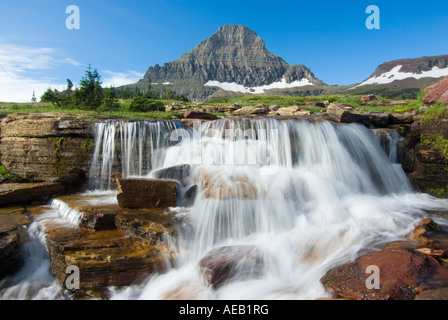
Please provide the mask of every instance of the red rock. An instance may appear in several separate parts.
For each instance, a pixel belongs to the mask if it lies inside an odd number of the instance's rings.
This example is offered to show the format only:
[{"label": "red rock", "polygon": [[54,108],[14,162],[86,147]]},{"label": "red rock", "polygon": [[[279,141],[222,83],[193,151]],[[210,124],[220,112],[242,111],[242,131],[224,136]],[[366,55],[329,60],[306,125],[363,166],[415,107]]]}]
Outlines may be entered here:
[{"label": "red rock", "polygon": [[426,104],[432,104],[440,100],[440,102],[444,103],[448,103],[448,77],[447,77],[442,80],[436,84],[425,89],[426,94],[423,98],[423,102]]},{"label": "red rock", "polygon": [[364,102],[368,102],[372,101],[377,100],[377,97],[374,95],[365,95],[367,96],[362,96],[362,101]]},{"label": "red rock", "polygon": [[211,120],[215,120],[219,118],[215,115],[208,113],[191,111],[187,111],[186,113],[185,111],[184,118],[187,119],[196,119]]},{"label": "red rock", "polygon": [[[410,252],[406,250],[383,250],[365,255],[358,258],[353,262],[342,265],[329,270],[321,280],[327,292],[331,294],[333,297],[340,298],[360,300],[409,300],[414,299],[415,295],[427,289],[433,288],[434,286],[443,287],[448,285],[448,270],[440,265],[436,259],[430,256],[424,256]],[[380,283],[380,289],[368,289],[366,285],[366,280],[371,274],[366,272],[367,267],[373,265],[379,267]]]}]

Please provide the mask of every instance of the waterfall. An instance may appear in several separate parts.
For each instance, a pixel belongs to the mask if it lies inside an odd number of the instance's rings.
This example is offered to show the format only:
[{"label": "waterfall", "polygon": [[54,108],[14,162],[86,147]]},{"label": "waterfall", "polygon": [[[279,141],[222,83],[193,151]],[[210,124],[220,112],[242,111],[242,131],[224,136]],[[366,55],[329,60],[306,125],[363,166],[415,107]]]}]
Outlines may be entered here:
[{"label": "waterfall", "polygon": [[[222,120],[195,125],[189,137],[166,149],[160,160],[161,167],[189,164],[193,181],[198,184],[198,195],[193,206],[182,213],[185,223],[179,226],[177,245],[181,254],[172,270],[166,274],[151,277],[145,285],[115,292],[114,299],[167,299],[173,294],[183,294],[183,299],[312,299],[328,296],[318,281],[328,269],[355,258],[362,252],[377,249],[387,242],[401,239],[413,229],[413,224],[425,215],[424,209],[448,208],[448,201],[414,192],[401,166],[395,163],[393,133],[387,145],[381,143],[381,137],[361,125],[356,124],[340,125],[325,121],[283,121],[268,118],[257,120],[244,119]],[[240,278],[216,290],[205,285],[199,263],[212,250],[234,246],[258,249],[263,259],[262,273],[253,279]],[[174,136],[185,135],[177,132]]]},{"label": "waterfall", "polygon": [[[108,121],[97,124],[94,153],[91,166],[92,194],[110,194],[106,202],[114,201],[113,177],[152,177],[156,170],[181,165],[189,165],[189,180],[197,185],[197,196],[192,206],[172,208],[178,214],[175,236],[166,241],[179,255],[166,273],[151,275],[142,283],[122,289],[110,288],[114,299],[228,299],[232,300],[259,299],[312,299],[329,297],[318,280],[331,268],[354,259],[391,241],[403,240],[421,218],[427,217],[427,210],[448,210],[448,202],[413,190],[396,157],[397,131],[371,130],[359,124],[341,125],[326,121],[259,119],[255,120],[242,118],[193,123],[192,129],[174,121]],[[31,240],[26,246],[30,249],[23,270],[1,282],[0,299],[54,299],[64,297],[62,290],[48,271],[49,259],[45,246],[45,226],[47,222],[77,229],[82,214],[55,199],[28,229]],[[209,254],[224,249],[232,254],[232,248],[256,253],[261,262],[253,266],[237,265],[238,274],[230,282],[215,288],[207,284],[200,263],[214,258]],[[435,222],[446,225],[447,221],[441,218]],[[98,200],[94,200],[90,205],[95,206]]]},{"label": "waterfall", "polygon": [[158,167],[161,156],[165,149],[173,143],[170,139],[170,133],[175,130],[181,127],[181,123],[173,121],[121,121],[112,120],[98,123],[95,128],[95,148],[90,171],[91,189],[110,190],[112,187],[113,169],[120,173],[122,177],[135,176],[141,176],[146,174],[152,169]]}]

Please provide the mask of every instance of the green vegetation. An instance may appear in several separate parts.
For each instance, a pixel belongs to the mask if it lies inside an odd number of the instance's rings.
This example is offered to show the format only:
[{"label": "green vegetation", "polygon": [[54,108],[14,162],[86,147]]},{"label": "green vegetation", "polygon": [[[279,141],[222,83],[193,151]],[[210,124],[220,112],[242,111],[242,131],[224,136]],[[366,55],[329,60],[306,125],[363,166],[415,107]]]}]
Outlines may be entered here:
[{"label": "green vegetation", "polygon": [[0,176],[4,176],[7,179],[13,182],[17,182],[20,183],[25,181],[25,179],[15,174],[11,173],[6,169],[4,165],[1,165],[0,168]]},{"label": "green vegetation", "polygon": [[422,123],[433,120],[444,119],[448,118],[448,109],[445,104],[440,103],[440,101],[439,101],[429,107],[424,113],[420,121]]},{"label": "green vegetation", "polygon": [[448,186],[444,187],[446,188],[434,188],[428,189],[429,192],[438,196],[439,197],[446,197],[444,196],[448,195]]},{"label": "green vegetation", "polygon": [[[79,86],[75,88],[71,80],[67,78],[67,86],[66,90],[62,91],[48,89],[41,97],[41,103],[38,105],[25,105],[29,110],[34,109],[39,112],[37,108],[43,108],[47,111],[55,111],[72,112],[82,111],[83,113],[92,111],[96,114],[100,114],[109,115],[117,113],[117,115],[127,114],[130,116],[136,113],[162,112],[165,104],[164,100],[172,100],[188,102],[186,97],[178,94],[169,88],[164,88],[160,93],[152,90],[151,82],[148,83],[147,89],[142,91],[138,88],[131,88],[117,89],[113,87],[107,88],[101,88],[101,77],[96,69],[92,69],[89,64],[84,77],[81,80]],[[7,108],[16,112],[26,107],[15,104]],[[146,114],[145,118],[151,117],[153,115]],[[162,115],[155,115],[158,118]]]},{"label": "green vegetation", "polygon": [[307,102],[321,102],[345,104],[351,105],[356,110],[362,113],[375,112],[404,112],[417,109],[414,104],[418,104],[414,101],[403,101],[402,105],[391,106],[386,104],[392,100],[377,96],[377,105],[363,105],[362,96],[358,95],[347,94],[343,95],[339,94],[334,94],[330,95],[309,96],[269,96],[263,95],[247,96],[243,96],[231,98],[217,98],[204,102],[210,104],[222,105],[237,104],[242,106],[246,106],[258,104],[263,104],[267,106],[273,105],[277,105],[281,107],[293,106],[294,105],[299,106],[303,109],[309,111],[313,114],[317,114],[322,113],[326,109],[313,106],[307,106]]}]

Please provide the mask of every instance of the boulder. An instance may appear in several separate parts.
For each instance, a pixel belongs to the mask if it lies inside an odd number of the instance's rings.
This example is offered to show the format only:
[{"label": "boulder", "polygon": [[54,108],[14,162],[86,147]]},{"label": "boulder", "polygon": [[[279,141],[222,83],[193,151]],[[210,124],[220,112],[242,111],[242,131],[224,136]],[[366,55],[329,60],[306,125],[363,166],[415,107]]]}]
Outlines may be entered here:
[{"label": "boulder", "polygon": [[168,208],[177,206],[178,192],[180,186],[178,181],[174,180],[154,179],[119,179],[117,181],[117,192],[118,190],[117,198],[119,206],[125,208]]},{"label": "boulder", "polygon": [[436,84],[428,87],[424,89],[426,93],[424,96],[422,100],[425,104],[432,104],[440,100],[440,102],[444,103],[448,103],[448,77],[447,77],[442,80]]},{"label": "boulder", "polygon": [[245,280],[257,277],[261,274],[263,263],[263,256],[260,250],[256,247],[239,245],[240,246],[226,246],[211,250],[200,260],[199,264],[202,272],[207,283],[216,289],[234,280]]},{"label": "boulder", "polygon": [[236,174],[231,176],[227,176],[218,172],[214,173],[203,169],[198,178],[197,184],[202,186],[202,193],[205,198],[212,199],[226,200],[231,199],[238,199],[247,200],[256,199],[259,195],[260,191],[254,181],[244,174]]},{"label": "boulder", "polygon": [[[429,217],[418,222],[411,233],[407,236],[408,240],[404,241],[395,241],[384,245],[380,251],[367,254],[358,258],[354,261],[332,269],[328,271],[321,281],[327,291],[334,297],[350,299],[373,299],[377,300],[398,299],[403,300],[418,299],[427,299],[445,296],[446,292],[444,288],[448,286],[448,269],[444,267],[448,251],[448,231],[436,223]],[[379,271],[380,289],[367,289],[366,280],[370,273],[365,273],[368,265],[377,266]]]},{"label": "boulder", "polygon": [[366,119],[365,115],[360,114],[353,111],[353,107],[349,105],[331,103],[328,107],[326,112],[329,118],[335,121],[344,123],[361,122],[365,121]]},{"label": "boulder", "polygon": [[257,105],[255,106],[249,106],[243,107],[239,109],[234,112],[234,115],[240,115],[238,116],[245,115],[256,115],[267,114],[269,111],[270,110],[263,105]]},{"label": "boulder", "polygon": [[64,186],[60,183],[54,182],[44,182],[40,183],[9,183],[0,185],[0,205],[21,203],[30,201],[39,200],[50,197],[65,190]]},{"label": "boulder", "polygon": [[208,113],[202,112],[188,111],[184,113],[184,118],[187,119],[194,119],[211,120],[215,120],[219,118],[216,115]]},{"label": "boulder", "polygon": [[368,102],[377,100],[377,97],[374,95],[364,95],[366,96],[362,96],[361,98],[363,102]]},{"label": "boulder", "polygon": [[311,112],[306,110],[302,110],[297,106],[291,106],[289,107],[285,107],[279,108],[276,112],[277,115],[284,116],[292,116],[296,115],[299,116],[310,115],[311,113]]},{"label": "boulder", "polygon": [[[382,250],[377,252],[373,252],[360,257],[354,261],[331,269],[321,278],[321,282],[324,286],[326,291],[336,298],[352,299],[359,300],[413,300],[416,294],[433,287],[433,283],[437,283],[441,286],[448,286],[448,269],[442,267],[435,258],[428,256],[424,256],[404,250]],[[377,266],[379,271],[380,289],[367,289],[366,282],[371,273],[366,271],[368,266]]]},{"label": "boulder", "polygon": [[269,111],[272,111],[270,112],[275,111],[276,111],[281,107],[277,105],[271,105],[273,106],[269,106]]}]

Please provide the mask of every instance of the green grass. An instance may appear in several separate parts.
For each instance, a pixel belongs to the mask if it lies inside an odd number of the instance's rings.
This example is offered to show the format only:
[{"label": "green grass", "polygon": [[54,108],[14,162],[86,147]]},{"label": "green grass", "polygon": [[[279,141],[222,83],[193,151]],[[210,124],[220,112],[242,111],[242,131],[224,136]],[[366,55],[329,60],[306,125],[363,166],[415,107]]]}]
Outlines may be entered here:
[{"label": "green grass", "polygon": [[4,165],[1,165],[0,168],[0,175],[5,177],[9,180],[13,182],[23,182],[26,180],[21,177],[15,174],[11,173],[6,169]]},{"label": "green grass", "polygon": [[[301,109],[310,111],[313,114],[320,114],[326,111],[326,108],[310,106],[306,106],[306,102],[321,102],[345,104],[349,104],[357,111],[361,113],[378,112],[404,112],[413,110],[417,110],[421,103],[418,99],[399,106],[391,106],[373,105],[368,106],[363,104],[361,95],[351,95],[331,94],[333,95],[309,96],[284,96],[264,95],[244,96],[229,98],[218,98],[204,102],[219,106],[237,104],[244,106],[250,106],[258,104],[263,104],[267,106],[278,105],[281,107],[294,106],[299,106]],[[86,115],[84,119],[94,120],[98,116],[118,118],[141,119],[171,119],[174,115],[179,116],[178,112],[172,111],[131,112],[130,109],[132,99],[119,99],[120,109],[113,111],[106,111],[102,112],[58,107],[49,103],[0,103],[0,114],[6,114],[23,112],[30,113],[56,112],[78,114]],[[173,100],[159,100],[165,105],[170,105],[174,102],[184,105],[188,109],[196,105],[200,110],[201,106],[193,103]],[[377,95],[378,101],[390,101]],[[226,115],[221,112],[215,114],[222,117]]]},{"label": "green grass", "polygon": [[448,108],[446,108],[446,104],[443,104],[439,101],[429,107],[424,113],[420,121],[422,123],[433,120],[441,119],[445,119],[448,118]]}]

